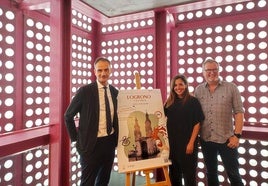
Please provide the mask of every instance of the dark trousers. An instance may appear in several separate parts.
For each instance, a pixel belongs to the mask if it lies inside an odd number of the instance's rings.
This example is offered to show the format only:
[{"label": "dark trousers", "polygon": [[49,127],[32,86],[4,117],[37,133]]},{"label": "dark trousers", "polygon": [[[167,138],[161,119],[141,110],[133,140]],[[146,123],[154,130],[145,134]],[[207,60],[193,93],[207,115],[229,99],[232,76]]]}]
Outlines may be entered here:
[{"label": "dark trousers", "polygon": [[115,155],[115,139],[114,135],[109,135],[111,136],[102,137],[97,139],[97,143],[96,143],[94,151],[90,154],[82,155],[80,157],[81,168],[82,172],[81,181],[81,186],[106,186],[108,185],[113,164]]},{"label": "dark trousers", "polygon": [[[184,155],[184,157],[179,159],[171,159],[172,163],[169,167],[169,174],[172,186],[183,186],[181,185],[190,186],[196,186],[196,177],[197,157],[197,152],[192,153],[194,154],[188,155]],[[184,179],[184,184],[182,184],[182,179]]]},{"label": "dark trousers", "polygon": [[208,186],[219,186],[218,173],[218,160],[217,158],[218,154],[220,155],[225,169],[226,171],[232,186],[242,186],[244,185],[240,176],[239,171],[238,152],[236,147],[236,149],[228,148],[227,143],[219,144],[221,143],[207,142],[200,140],[205,163],[207,171],[207,176]]}]

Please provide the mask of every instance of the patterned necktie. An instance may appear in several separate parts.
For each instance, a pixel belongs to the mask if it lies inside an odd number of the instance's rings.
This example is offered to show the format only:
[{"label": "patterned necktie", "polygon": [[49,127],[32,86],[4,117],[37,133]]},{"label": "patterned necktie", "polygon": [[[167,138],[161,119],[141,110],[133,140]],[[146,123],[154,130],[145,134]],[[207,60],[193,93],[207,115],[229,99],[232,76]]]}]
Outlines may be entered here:
[{"label": "patterned necktie", "polygon": [[112,124],[111,115],[110,106],[107,94],[107,87],[103,87],[105,91],[104,92],[105,103],[106,115],[106,120],[107,134],[109,135],[111,133],[112,129]]}]

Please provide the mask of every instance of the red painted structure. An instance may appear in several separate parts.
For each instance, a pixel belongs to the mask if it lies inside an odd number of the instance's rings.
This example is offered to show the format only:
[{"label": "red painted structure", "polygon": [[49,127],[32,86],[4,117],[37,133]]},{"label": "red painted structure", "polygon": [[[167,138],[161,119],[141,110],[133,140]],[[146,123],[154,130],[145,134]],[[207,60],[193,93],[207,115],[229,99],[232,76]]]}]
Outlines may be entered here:
[{"label": "red painted structure", "polygon": [[[0,88],[0,179],[0,185],[34,185],[38,184],[55,186],[62,185],[66,186],[78,183],[79,177],[78,157],[75,147],[71,146],[63,122],[63,114],[75,90],[84,84],[94,80],[92,63],[97,56],[102,55],[110,58],[113,62],[113,71],[112,82],[120,89],[130,89],[135,87],[133,71],[141,72],[143,88],[160,88],[164,100],[167,96],[170,78],[178,73],[184,73],[189,77],[191,86],[194,87],[202,81],[200,70],[200,62],[208,56],[216,58],[221,62],[223,76],[239,85],[244,99],[245,115],[245,124],[240,152],[243,178],[247,185],[265,183],[267,179],[267,132],[267,80],[268,8],[267,1],[206,1],[140,13],[113,18],[107,18],[78,0],[27,0],[21,1],[1,0],[0,5]],[[201,158],[198,173],[200,183],[204,183],[204,170]],[[227,183],[226,176],[222,174],[222,183]],[[51,8],[48,13],[44,8]]]}]

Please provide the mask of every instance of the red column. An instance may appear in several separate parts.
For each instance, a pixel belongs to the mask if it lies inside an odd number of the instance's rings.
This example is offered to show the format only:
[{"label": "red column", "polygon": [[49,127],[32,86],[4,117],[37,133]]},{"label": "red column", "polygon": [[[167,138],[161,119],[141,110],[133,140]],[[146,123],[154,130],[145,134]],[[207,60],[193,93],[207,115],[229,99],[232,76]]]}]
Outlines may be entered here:
[{"label": "red column", "polygon": [[50,82],[50,122],[53,126],[50,131],[50,161],[49,170],[50,174],[49,181],[51,186],[69,186],[70,172],[69,174],[70,166],[70,141],[68,137],[64,123],[63,116],[64,112],[70,101],[70,83],[71,45],[71,0],[52,0],[51,3],[50,24],[51,28],[51,46],[51,55],[50,53],[51,60],[50,64],[51,68]]},{"label": "red column", "polygon": [[156,55],[155,62],[155,74],[156,88],[162,89],[161,90],[163,102],[165,100],[167,91],[166,92],[167,80],[167,31],[167,26],[166,28],[167,22],[167,13],[166,11],[162,11],[160,12],[156,12],[155,15],[155,42],[156,40],[155,47],[155,57]]}]

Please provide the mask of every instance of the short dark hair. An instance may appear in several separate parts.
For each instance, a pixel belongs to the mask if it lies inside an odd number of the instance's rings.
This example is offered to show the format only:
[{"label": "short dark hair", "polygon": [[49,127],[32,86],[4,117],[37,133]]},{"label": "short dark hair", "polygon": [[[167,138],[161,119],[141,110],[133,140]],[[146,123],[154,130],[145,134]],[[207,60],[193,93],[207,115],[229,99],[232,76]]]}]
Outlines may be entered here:
[{"label": "short dark hair", "polygon": [[211,58],[207,58],[202,64],[202,68],[204,69],[205,65],[208,63],[216,63],[218,67],[219,70],[220,65],[215,59]]},{"label": "short dark hair", "polygon": [[101,61],[105,61],[109,63],[110,64],[111,64],[110,60],[106,59],[108,58],[102,57],[100,57],[96,58],[96,59],[94,63],[94,68],[98,62]]}]

